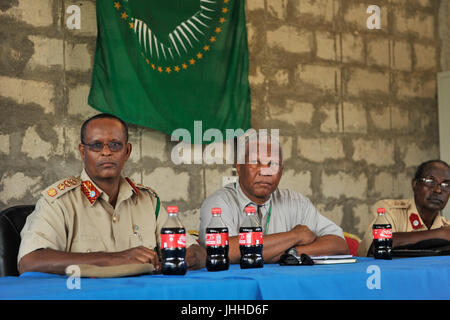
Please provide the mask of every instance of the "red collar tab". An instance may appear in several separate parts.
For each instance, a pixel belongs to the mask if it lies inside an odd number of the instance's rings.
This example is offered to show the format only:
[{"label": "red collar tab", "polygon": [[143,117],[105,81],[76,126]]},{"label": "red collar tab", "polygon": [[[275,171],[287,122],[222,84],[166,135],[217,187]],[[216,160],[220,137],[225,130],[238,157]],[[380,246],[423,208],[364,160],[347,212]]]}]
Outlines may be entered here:
[{"label": "red collar tab", "polygon": [[100,193],[96,187],[89,181],[83,181],[81,187],[81,189],[84,194],[87,198],[92,205],[100,195]]},{"label": "red collar tab", "polygon": [[414,229],[418,229],[422,227],[422,225],[419,218],[418,214],[412,213],[409,217],[409,219],[413,228]]},{"label": "red collar tab", "polygon": [[125,178],[126,180],[130,185],[133,189],[135,191],[136,195],[139,195],[139,190],[135,185],[130,178],[127,177]]}]

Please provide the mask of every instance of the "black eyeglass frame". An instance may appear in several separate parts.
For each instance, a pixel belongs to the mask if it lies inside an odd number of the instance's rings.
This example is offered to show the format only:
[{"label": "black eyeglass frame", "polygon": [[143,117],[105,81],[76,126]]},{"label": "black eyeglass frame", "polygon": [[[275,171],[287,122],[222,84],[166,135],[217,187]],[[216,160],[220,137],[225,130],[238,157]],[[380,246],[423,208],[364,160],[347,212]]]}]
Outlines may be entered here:
[{"label": "black eyeglass frame", "polygon": [[113,152],[119,152],[123,150],[124,146],[125,145],[121,142],[117,141],[110,141],[112,142],[104,143],[99,142],[89,143],[82,143],[83,145],[88,147],[90,151],[97,152],[101,152],[104,148],[106,145],[110,151]]},{"label": "black eyeglass frame", "polygon": [[428,187],[432,188],[436,188],[439,184],[441,191],[447,192],[450,192],[450,184],[447,182],[443,182],[439,183],[434,179],[430,177],[426,178],[427,177],[424,177],[420,179],[420,183],[421,182]]}]

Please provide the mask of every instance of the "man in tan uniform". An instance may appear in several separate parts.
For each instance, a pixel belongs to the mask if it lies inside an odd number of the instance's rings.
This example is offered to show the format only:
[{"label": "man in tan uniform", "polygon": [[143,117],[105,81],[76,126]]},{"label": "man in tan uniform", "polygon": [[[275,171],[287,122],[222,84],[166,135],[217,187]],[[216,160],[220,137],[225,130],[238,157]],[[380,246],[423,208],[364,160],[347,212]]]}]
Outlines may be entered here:
[{"label": "man in tan uniform", "polygon": [[[450,195],[450,168],[448,164],[440,160],[432,160],[423,163],[419,166],[412,182],[412,186],[414,194],[414,198],[405,200],[384,200],[378,201],[374,206],[374,214],[377,208],[385,208],[386,212],[385,216],[391,225],[393,234],[393,247],[406,245],[429,239],[444,239],[450,241],[450,221],[442,216],[440,212],[446,205]],[[371,255],[372,235],[372,226],[376,218],[374,218],[358,248],[358,256],[364,256]]]},{"label": "man in tan uniform", "polygon": [[[158,196],[151,188],[134,183],[128,178],[124,178],[121,174],[123,166],[130,156],[132,147],[128,140],[128,130],[126,124],[118,118],[107,114],[101,114],[88,119],[82,126],[79,150],[84,163],[84,169],[79,177],[72,177],[60,180],[45,190],[42,197],[37,202],[35,211],[29,216],[21,233],[21,243],[18,256],[18,264],[19,272],[34,271],[63,274],[67,266],[74,264],[86,264],[102,266],[149,263],[153,264],[157,270],[161,267],[156,249],[160,241],[160,230],[167,217],[167,213],[164,207],[160,205]],[[186,239],[186,261],[189,268],[201,268],[205,265],[206,253],[188,233]]]}]

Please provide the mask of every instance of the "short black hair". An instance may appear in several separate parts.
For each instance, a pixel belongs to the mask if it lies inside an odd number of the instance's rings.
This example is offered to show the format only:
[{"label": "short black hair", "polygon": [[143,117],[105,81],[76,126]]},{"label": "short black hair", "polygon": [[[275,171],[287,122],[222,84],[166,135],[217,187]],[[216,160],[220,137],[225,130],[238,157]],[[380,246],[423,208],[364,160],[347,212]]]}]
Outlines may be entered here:
[{"label": "short black hair", "polygon": [[431,160],[421,163],[418,167],[415,174],[414,179],[415,180],[419,180],[422,178],[423,172],[427,165],[431,164],[432,163],[438,163],[442,164],[448,168],[449,170],[450,168],[450,166],[444,161],[437,159],[433,159],[435,160]]},{"label": "short black hair", "polygon": [[114,119],[119,121],[122,125],[124,130],[126,141],[127,143],[129,138],[128,131],[128,127],[126,123],[121,119],[111,114],[106,113],[102,113],[94,116],[93,116],[85,121],[84,122],[81,127],[81,132],[80,136],[81,140],[81,143],[85,143],[86,128],[89,123],[93,120],[98,119]]}]

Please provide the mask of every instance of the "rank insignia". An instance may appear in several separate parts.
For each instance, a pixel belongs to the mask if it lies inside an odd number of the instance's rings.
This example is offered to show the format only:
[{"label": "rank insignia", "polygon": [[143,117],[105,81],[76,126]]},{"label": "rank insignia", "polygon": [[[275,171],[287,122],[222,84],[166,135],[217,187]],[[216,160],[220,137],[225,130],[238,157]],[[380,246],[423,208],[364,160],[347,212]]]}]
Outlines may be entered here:
[{"label": "rank insignia", "polygon": [[50,188],[47,192],[47,194],[51,197],[53,197],[57,195],[57,190],[54,188]]},{"label": "rank insignia", "polygon": [[419,216],[416,214],[414,213],[409,216],[409,219],[413,228],[414,229],[418,229],[422,227]]},{"label": "rank insignia", "polygon": [[100,193],[94,185],[89,181],[83,181],[81,187],[82,192],[83,192],[91,204],[93,204],[100,195]]},{"label": "rank insignia", "polygon": [[60,191],[61,189],[61,191],[65,189],[65,185],[63,183],[59,183],[61,184],[57,184],[59,185],[57,186]]},{"label": "rank insignia", "polygon": [[139,194],[139,190],[138,189],[131,179],[127,177],[125,178],[126,180],[130,185],[136,194]]}]

